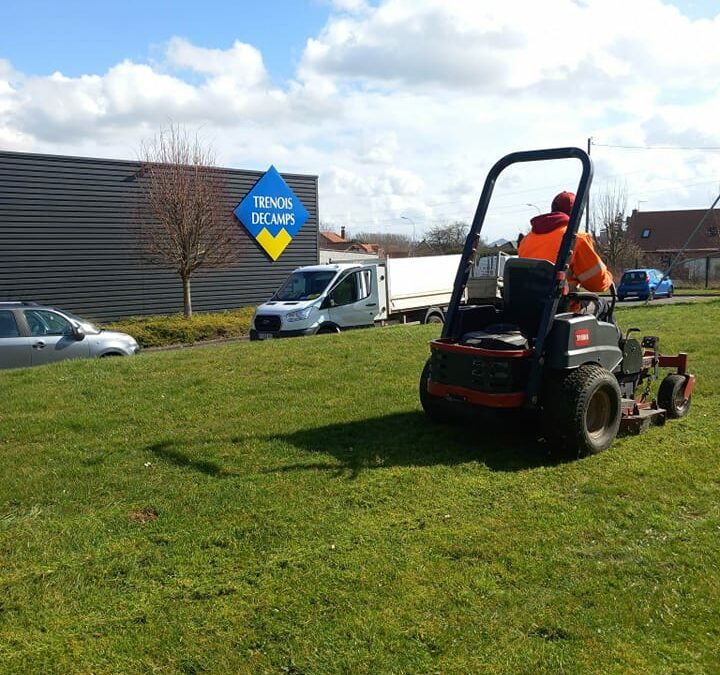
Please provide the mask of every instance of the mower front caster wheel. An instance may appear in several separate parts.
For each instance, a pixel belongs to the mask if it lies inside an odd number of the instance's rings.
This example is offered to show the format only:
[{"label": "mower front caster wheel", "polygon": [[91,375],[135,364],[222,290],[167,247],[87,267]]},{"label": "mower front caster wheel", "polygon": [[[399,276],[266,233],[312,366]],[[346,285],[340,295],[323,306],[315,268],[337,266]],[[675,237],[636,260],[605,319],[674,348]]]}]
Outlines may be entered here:
[{"label": "mower front caster wheel", "polygon": [[617,436],[621,419],[621,393],[616,377],[601,366],[593,364],[587,364],[577,368],[555,382],[549,389],[549,398],[546,405],[550,414],[548,421],[553,425],[550,434],[562,443],[568,451],[580,456],[599,453],[608,448]]},{"label": "mower front caster wheel", "polygon": [[676,419],[684,417],[688,413],[690,406],[692,397],[685,398],[684,393],[686,383],[686,379],[682,375],[676,374],[668,374],[662,381],[659,388],[657,400],[660,407],[665,409],[669,418]]}]

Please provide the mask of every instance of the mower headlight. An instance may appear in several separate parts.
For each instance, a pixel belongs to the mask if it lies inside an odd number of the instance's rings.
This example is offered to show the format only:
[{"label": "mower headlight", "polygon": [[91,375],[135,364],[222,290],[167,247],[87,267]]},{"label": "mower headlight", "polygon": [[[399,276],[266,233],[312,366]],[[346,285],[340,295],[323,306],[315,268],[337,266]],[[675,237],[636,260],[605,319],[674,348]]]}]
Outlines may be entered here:
[{"label": "mower headlight", "polygon": [[288,313],[285,317],[286,321],[291,322],[305,320],[309,317],[313,308],[312,305],[303,309]]}]

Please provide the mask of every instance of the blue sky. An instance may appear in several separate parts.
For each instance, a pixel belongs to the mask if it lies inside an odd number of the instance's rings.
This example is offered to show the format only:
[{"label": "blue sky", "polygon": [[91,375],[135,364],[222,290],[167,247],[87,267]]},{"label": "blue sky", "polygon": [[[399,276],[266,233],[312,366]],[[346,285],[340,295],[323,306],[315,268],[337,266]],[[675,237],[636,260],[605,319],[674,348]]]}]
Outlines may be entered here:
[{"label": "blue sky", "polygon": [[3,0],[2,56],[10,59],[15,67],[27,73],[46,74],[59,70],[69,76],[102,72],[126,58],[143,63],[156,57],[158,47],[174,36],[184,37],[201,46],[227,48],[236,40],[251,43],[262,50],[268,68],[274,76],[281,79],[291,77],[308,38],[318,33],[328,18],[330,5],[320,0],[263,0],[256,2],[245,0],[55,0]]},{"label": "blue sky", "polygon": [[[519,149],[586,144],[592,136],[597,191],[619,186],[627,195],[628,210],[641,202],[644,209],[702,208],[712,201],[720,180],[720,87],[720,0],[265,0],[260,2],[219,0],[3,0],[0,47],[0,149],[135,159],[142,144],[170,121],[202,132],[214,146],[220,165],[263,170],[273,164],[281,171],[319,175],[321,217],[329,227],[409,233],[411,219],[420,233],[434,224],[470,219],[487,169],[502,155]],[[511,177],[488,235],[509,237],[550,195],[573,182],[564,169],[547,174]]]}]

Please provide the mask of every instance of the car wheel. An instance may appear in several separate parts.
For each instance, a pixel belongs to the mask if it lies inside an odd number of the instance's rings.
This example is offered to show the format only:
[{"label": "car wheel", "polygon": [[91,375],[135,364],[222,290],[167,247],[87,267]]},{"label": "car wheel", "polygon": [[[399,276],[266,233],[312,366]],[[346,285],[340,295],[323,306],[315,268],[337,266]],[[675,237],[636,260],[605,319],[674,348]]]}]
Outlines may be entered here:
[{"label": "car wheel", "polygon": [[658,392],[658,405],[666,410],[668,417],[675,419],[681,418],[688,414],[691,403],[692,396],[685,398],[684,394],[686,378],[678,374],[669,374],[661,382]]},{"label": "car wheel", "polygon": [[623,295],[618,295],[617,298],[618,301],[621,302],[625,301],[625,296]]},{"label": "car wheel", "polygon": [[668,298],[672,298],[673,296],[674,290],[672,286],[670,286],[668,290],[667,296]]},{"label": "car wheel", "polygon": [[571,452],[581,456],[599,453],[607,449],[617,436],[621,418],[621,393],[616,377],[604,368],[595,364],[586,364],[551,382],[547,390],[545,406],[547,412],[546,421],[549,435]]}]

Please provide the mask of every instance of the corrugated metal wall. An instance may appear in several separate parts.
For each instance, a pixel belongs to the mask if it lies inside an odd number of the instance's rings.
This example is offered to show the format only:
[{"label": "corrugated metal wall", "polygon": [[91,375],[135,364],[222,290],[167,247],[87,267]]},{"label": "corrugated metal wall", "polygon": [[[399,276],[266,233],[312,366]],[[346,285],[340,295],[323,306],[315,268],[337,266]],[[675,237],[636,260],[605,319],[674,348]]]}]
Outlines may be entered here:
[{"label": "corrugated metal wall", "polygon": [[[51,304],[89,318],[104,319],[182,311],[182,288],[179,276],[142,260],[135,219],[140,191],[136,174],[141,165],[137,162],[21,153],[0,152],[0,300],[31,300]],[[278,260],[273,263],[240,223],[241,261],[228,268],[196,273],[191,281],[194,311],[219,310],[260,303],[268,298],[293,268],[318,262],[318,208],[316,176],[282,174],[311,216]],[[230,214],[264,172],[223,169],[227,190],[227,207]]]}]

